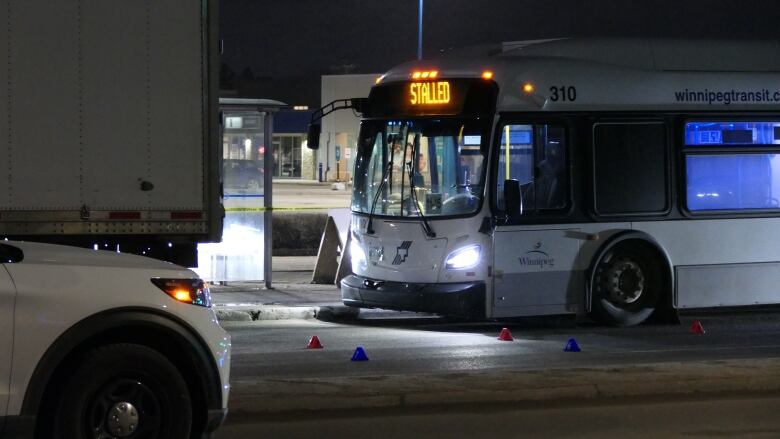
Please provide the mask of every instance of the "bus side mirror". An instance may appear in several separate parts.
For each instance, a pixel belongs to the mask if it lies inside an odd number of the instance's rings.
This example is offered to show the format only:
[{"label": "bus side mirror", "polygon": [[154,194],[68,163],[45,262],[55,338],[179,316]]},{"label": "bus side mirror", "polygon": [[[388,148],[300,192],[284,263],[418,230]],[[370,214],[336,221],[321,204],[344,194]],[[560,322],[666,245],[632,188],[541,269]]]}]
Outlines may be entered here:
[{"label": "bus side mirror", "polygon": [[321,131],[321,124],[311,124],[308,126],[307,139],[307,145],[309,149],[313,150],[317,150],[319,147],[319,139]]},{"label": "bus side mirror", "polygon": [[504,200],[506,212],[509,219],[515,219],[520,217],[522,213],[522,196],[520,188],[520,184],[518,180],[508,179],[504,183]]}]

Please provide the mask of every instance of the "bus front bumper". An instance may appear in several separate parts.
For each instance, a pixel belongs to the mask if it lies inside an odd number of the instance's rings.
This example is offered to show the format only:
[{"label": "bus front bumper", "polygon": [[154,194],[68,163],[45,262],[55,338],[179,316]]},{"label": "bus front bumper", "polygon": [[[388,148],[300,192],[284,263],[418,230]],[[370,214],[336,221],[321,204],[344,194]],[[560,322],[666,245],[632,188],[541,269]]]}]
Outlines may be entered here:
[{"label": "bus front bumper", "polygon": [[485,318],[486,287],[484,282],[428,284],[396,282],[375,280],[355,275],[351,275],[344,278],[341,282],[341,290],[342,300],[345,305],[364,308],[378,308],[409,311],[435,313],[449,316],[479,319]]}]

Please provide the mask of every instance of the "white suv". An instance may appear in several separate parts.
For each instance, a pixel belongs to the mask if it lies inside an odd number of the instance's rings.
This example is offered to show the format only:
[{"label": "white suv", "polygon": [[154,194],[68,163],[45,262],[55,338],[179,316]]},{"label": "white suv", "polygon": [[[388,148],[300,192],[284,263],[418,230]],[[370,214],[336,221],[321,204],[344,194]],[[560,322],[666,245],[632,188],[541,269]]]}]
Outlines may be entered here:
[{"label": "white suv", "polygon": [[206,437],[221,424],[226,414],[229,388],[230,336],[219,326],[206,285],[191,271],[175,265],[139,256],[44,244],[3,241],[0,247],[0,437],[49,438],[187,438]]}]

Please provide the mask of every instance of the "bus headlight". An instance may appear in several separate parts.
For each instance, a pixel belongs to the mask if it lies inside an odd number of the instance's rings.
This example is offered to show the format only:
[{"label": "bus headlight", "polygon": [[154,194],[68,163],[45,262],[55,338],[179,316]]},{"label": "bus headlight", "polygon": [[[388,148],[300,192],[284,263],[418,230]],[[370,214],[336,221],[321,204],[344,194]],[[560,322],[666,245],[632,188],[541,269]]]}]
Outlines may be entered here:
[{"label": "bus headlight", "polygon": [[445,260],[445,269],[465,269],[474,267],[479,263],[481,252],[481,245],[471,245],[456,250],[450,253]]},{"label": "bus headlight", "polygon": [[366,254],[359,243],[353,239],[350,243],[350,254],[352,267],[352,271],[354,272],[361,268],[365,268],[367,265],[367,261]]}]

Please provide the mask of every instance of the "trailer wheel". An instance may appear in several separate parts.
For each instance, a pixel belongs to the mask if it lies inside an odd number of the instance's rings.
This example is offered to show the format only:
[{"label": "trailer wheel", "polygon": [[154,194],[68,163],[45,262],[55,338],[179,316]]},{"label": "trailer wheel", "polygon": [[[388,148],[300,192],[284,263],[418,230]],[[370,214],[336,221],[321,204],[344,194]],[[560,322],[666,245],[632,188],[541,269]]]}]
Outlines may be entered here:
[{"label": "trailer wheel", "polygon": [[604,253],[595,267],[591,283],[592,299],[592,317],[601,323],[619,326],[631,326],[639,324],[649,318],[657,306],[664,287],[664,277],[661,263],[648,244],[638,240],[628,240],[618,244]]}]

